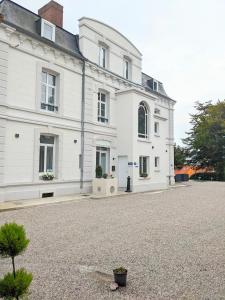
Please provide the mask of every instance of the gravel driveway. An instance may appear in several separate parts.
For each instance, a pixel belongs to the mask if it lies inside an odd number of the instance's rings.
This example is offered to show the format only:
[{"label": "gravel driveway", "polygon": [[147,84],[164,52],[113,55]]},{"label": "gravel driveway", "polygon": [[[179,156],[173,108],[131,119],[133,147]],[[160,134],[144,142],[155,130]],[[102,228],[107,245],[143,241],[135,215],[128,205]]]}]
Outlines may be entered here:
[{"label": "gravel driveway", "polygon": [[[193,183],[187,187],[181,187],[159,193],[149,193],[130,195],[115,198],[95,200],[86,199],[76,203],[68,203],[49,205],[8,212],[0,213],[0,225],[9,220],[24,224],[31,242],[27,252],[22,256],[16,259],[17,266],[23,266],[33,273],[34,278],[29,299],[41,300],[106,299],[225,299],[225,183],[208,183]],[[113,268],[121,265],[128,268],[128,286],[112,293],[109,289],[109,284],[112,280],[111,273]],[[7,272],[11,267],[9,259],[1,259],[0,264],[0,274]]]}]

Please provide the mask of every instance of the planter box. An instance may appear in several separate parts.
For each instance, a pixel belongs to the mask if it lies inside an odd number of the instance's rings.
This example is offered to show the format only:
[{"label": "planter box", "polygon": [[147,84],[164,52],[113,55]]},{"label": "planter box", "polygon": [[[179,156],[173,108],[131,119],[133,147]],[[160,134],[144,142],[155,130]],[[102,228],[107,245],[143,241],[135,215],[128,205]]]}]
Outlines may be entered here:
[{"label": "planter box", "polygon": [[118,187],[117,178],[111,178],[107,179],[101,178],[96,178],[92,180],[93,193],[94,195],[105,196],[109,196],[116,195],[117,193]]}]

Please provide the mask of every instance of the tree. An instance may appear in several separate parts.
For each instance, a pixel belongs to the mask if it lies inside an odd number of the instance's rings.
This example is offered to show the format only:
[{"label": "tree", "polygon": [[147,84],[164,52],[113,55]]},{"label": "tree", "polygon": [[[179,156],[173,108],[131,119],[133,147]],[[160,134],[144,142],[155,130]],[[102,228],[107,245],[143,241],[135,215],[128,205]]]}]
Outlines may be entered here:
[{"label": "tree", "polygon": [[6,299],[12,299],[14,298],[19,299],[19,296],[23,296],[27,291],[30,284],[32,280],[32,274],[28,273],[23,269],[16,271],[15,266],[15,257],[25,251],[30,241],[26,237],[26,235],[24,227],[16,224],[17,223],[7,223],[0,228],[0,256],[5,258],[10,257],[12,261],[12,265],[13,273],[8,273],[4,278],[0,280],[0,297],[4,297]]},{"label": "tree", "polygon": [[174,164],[176,169],[180,169],[185,165],[187,157],[187,150],[185,148],[178,145],[175,145],[174,150]]},{"label": "tree", "polygon": [[203,103],[197,102],[195,106],[197,112],[191,115],[191,121],[192,129],[187,133],[188,137],[182,141],[186,144],[189,153],[190,159],[191,164],[195,166],[202,167],[213,167],[215,170],[220,180],[225,180],[225,100],[223,101],[219,101],[215,104],[208,102]]}]

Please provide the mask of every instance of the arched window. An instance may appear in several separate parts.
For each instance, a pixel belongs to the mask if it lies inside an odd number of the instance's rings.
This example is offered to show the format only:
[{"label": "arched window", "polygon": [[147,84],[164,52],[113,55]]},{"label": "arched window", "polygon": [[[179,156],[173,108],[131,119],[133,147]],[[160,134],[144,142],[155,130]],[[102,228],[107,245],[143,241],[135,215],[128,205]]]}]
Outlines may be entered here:
[{"label": "arched window", "polygon": [[148,137],[148,109],[145,103],[144,102],[140,102],[138,110],[138,136],[139,138],[143,138],[147,139]]}]

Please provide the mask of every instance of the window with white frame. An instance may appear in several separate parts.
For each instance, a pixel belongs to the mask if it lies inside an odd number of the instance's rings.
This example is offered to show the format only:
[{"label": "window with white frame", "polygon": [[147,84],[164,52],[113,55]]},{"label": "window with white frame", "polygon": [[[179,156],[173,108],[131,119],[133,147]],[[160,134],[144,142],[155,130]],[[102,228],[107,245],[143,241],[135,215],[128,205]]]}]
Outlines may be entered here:
[{"label": "window with white frame", "polygon": [[149,135],[149,129],[148,125],[149,121],[149,113],[148,108],[145,102],[140,102],[138,110],[138,137],[141,138],[147,139]]},{"label": "window with white frame", "polygon": [[46,135],[40,135],[40,143],[39,162],[39,173],[44,173],[48,172],[50,173],[54,173],[54,166],[55,146],[55,138],[54,136]]},{"label": "window with white frame", "polygon": [[159,135],[159,122],[155,122],[154,125],[154,131],[156,135]]},{"label": "window with white frame", "polygon": [[149,157],[147,156],[140,156],[139,159],[139,176],[142,177],[148,177],[149,173],[148,175],[149,171]]},{"label": "window with white frame", "polygon": [[42,19],[41,26],[41,36],[45,38],[54,42],[55,42],[55,28],[56,28],[54,24],[51,23],[46,20]]},{"label": "window with white frame", "polygon": [[157,157],[155,157],[155,168],[158,169],[159,169],[160,165],[160,159],[157,155]]},{"label": "window with white frame", "polygon": [[155,91],[158,91],[158,81],[157,81],[152,78],[147,80],[147,84],[149,88]]},{"label": "window with white frame", "polygon": [[104,68],[108,67],[107,66],[107,55],[108,50],[106,46],[100,44],[99,49],[99,65]]},{"label": "window with white frame", "polygon": [[58,111],[58,107],[56,104],[56,75],[54,75],[48,72],[49,71],[42,70],[41,83],[41,109],[47,111],[53,112]]},{"label": "window with white frame", "polygon": [[131,63],[129,59],[124,58],[124,77],[127,79],[131,79],[130,72],[131,74]]},{"label": "window with white frame", "polygon": [[102,174],[108,174],[109,172],[109,162],[110,152],[109,148],[103,147],[97,147],[96,150],[96,167],[100,166],[102,169]]},{"label": "window with white frame", "polygon": [[98,122],[104,123],[108,123],[109,120],[108,119],[109,108],[108,99],[108,94],[104,92],[100,91],[98,93]]}]

